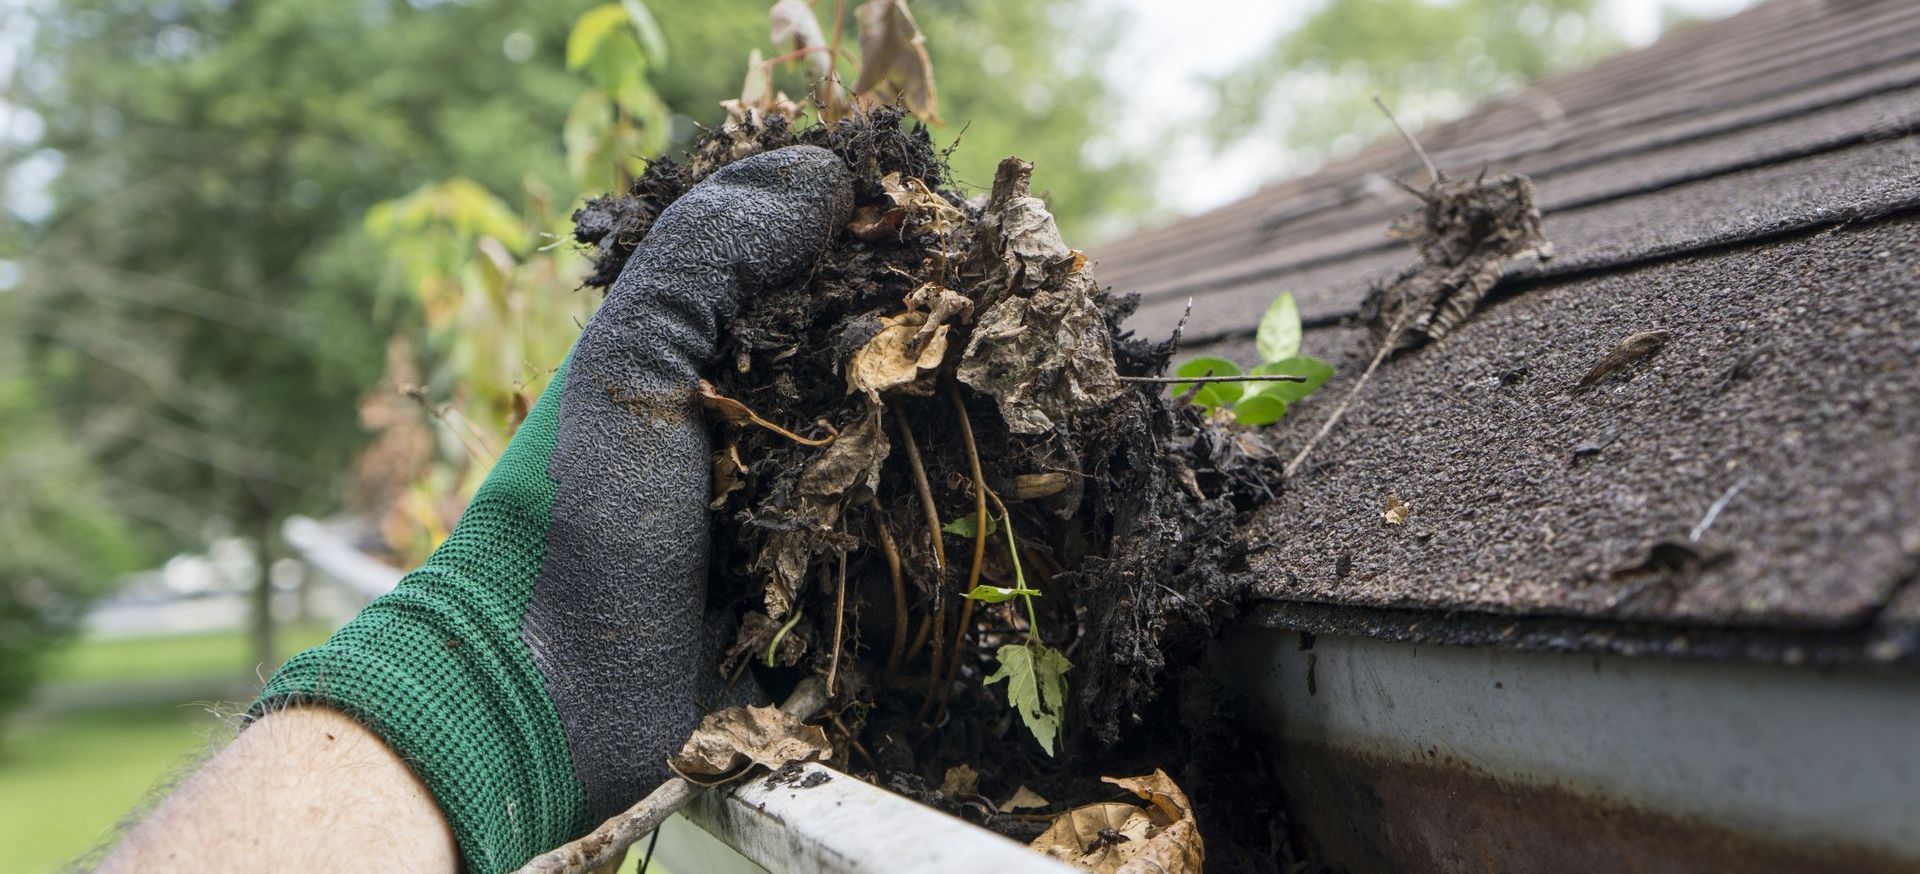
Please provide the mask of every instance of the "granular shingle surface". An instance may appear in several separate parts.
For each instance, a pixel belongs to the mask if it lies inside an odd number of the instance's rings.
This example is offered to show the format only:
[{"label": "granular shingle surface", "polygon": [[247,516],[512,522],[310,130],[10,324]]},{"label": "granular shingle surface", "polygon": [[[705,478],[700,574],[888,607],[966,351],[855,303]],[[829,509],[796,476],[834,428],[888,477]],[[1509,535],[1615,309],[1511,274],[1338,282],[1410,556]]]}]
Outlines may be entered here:
[{"label": "granular shingle surface", "polygon": [[[1474,319],[1447,341],[1392,358],[1257,526],[1253,567],[1278,613],[1331,606],[1398,616],[1399,627],[1442,627],[1462,616],[1577,622],[1688,633],[1850,635],[1869,658],[1912,658],[1920,637],[1920,303],[1920,2],[1776,0],[1729,19],[1680,30],[1650,48],[1552,79],[1421,136],[1443,167],[1474,172],[1482,162],[1533,176],[1556,259],[1512,264]],[[1410,205],[1382,174],[1414,178],[1414,161],[1395,144],[1381,144],[1307,178],[1277,184],[1236,203],[1096,250],[1101,279],[1145,298],[1131,328],[1164,335],[1193,297],[1188,349],[1247,359],[1254,324],[1275,293],[1293,291],[1309,324],[1307,350],[1337,363],[1341,374],[1274,430],[1283,453],[1304,444],[1371,353],[1351,319],[1368,288],[1412,263],[1412,252],[1383,238],[1387,220]],[[1579,377],[1626,336],[1645,329],[1669,332],[1662,350],[1581,392]],[[1405,525],[1388,525],[1380,514],[1390,494],[1413,508]],[[1692,536],[1717,501],[1721,508],[1696,541]]]}]

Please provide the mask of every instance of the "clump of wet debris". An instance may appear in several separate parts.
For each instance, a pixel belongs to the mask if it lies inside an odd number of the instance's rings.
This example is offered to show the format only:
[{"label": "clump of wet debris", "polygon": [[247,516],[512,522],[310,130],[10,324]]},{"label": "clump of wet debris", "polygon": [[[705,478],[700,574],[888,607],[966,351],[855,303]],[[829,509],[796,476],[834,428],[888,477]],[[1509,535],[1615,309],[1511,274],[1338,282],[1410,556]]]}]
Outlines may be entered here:
[{"label": "clump of wet debris", "polygon": [[[1231,700],[1195,670],[1207,641],[1242,605],[1247,590],[1245,521],[1281,487],[1274,453],[1259,433],[1214,421],[1158,384],[1128,382],[1164,372],[1177,342],[1140,339],[1119,328],[1136,301],[1100,288],[1083,254],[1064,242],[1045,203],[1031,192],[1031,164],[1006,158],[984,197],[963,198],[925,128],[888,109],[798,129],[783,116],[755,114],[708,134],[684,158],[655,160],[629,190],[595,198],[575,215],[577,241],[593,249],[592,287],[610,284],[659,211],[716,168],[748,155],[797,143],[825,147],[844,159],[856,178],[854,216],[807,281],[749,300],[725,333],[720,364],[702,390],[714,425],[714,597],[733,599],[743,619],[722,671],[734,676],[750,666],[772,692],[809,673],[829,679],[835,761],[852,772],[1020,838],[1032,838],[1069,805],[1125,795],[1098,778],[1163,769],[1192,791],[1211,854],[1278,857],[1267,821],[1245,842],[1214,831],[1208,809],[1265,777],[1252,759],[1220,764],[1216,754],[1254,756],[1243,741],[1221,746]],[[1028,655],[1052,665],[1008,665],[1004,646],[1028,647]]]}]

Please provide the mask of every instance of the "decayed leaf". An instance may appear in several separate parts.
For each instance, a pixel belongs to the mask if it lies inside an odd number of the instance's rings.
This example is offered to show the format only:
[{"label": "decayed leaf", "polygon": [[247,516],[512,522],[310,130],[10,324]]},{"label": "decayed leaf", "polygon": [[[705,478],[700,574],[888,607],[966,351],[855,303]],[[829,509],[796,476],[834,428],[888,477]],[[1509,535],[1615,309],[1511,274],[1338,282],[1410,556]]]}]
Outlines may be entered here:
[{"label": "decayed leaf", "polygon": [[1107,782],[1125,788],[1151,803],[1147,808],[1116,802],[1089,804],[1061,815],[1029,846],[1083,870],[1106,874],[1200,874],[1204,865],[1204,847],[1187,797],[1163,771],[1157,769],[1153,774],[1131,778],[1102,778]]},{"label": "decayed leaf", "polygon": [[724,505],[728,496],[745,485],[745,474],[748,468],[739,456],[737,444],[729,444],[722,450],[716,451],[712,456],[713,497],[710,503],[710,509],[718,509]]},{"label": "decayed leaf", "polygon": [[1048,754],[1052,755],[1064,711],[1066,694],[1065,675],[1072,665],[1062,653],[1036,641],[1030,644],[1009,644],[1001,646],[997,654],[999,666],[995,673],[983,680],[987,686],[1007,679],[1009,702],[1020,714],[1025,725]]},{"label": "decayed leaf", "polygon": [[921,285],[908,295],[904,302],[910,310],[927,309],[927,321],[916,334],[909,347],[917,351],[931,336],[934,331],[956,317],[964,318],[972,313],[973,299],[936,283],[928,282]]},{"label": "decayed leaf", "polygon": [[848,224],[848,230],[856,238],[869,242],[888,238],[897,235],[906,211],[900,207],[884,208],[878,204],[869,204],[860,207],[855,210]]},{"label": "decayed leaf", "polygon": [[886,98],[880,91],[882,85],[890,85],[893,93],[918,118],[933,124],[940,123],[931,61],[925,47],[925,39],[904,0],[868,0],[856,10],[861,48],[861,71],[853,91],[864,98]]},{"label": "decayed leaf", "polygon": [[1395,495],[1389,494],[1387,499],[1386,508],[1382,513],[1383,518],[1389,525],[1400,525],[1404,523],[1410,514],[1410,508]]},{"label": "decayed leaf", "polygon": [[707,714],[679,753],[669,760],[668,765],[678,775],[700,785],[716,785],[741,777],[754,765],[775,769],[792,762],[824,758],[831,753],[831,747],[822,728],[807,725],[798,718],[773,706],[759,707],[732,707]]},{"label": "decayed leaf", "polygon": [[697,395],[704,409],[710,414],[724,421],[734,424],[744,424],[753,420],[755,415],[749,407],[740,401],[721,394],[715,386],[705,380],[701,380],[698,385]]},{"label": "decayed leaf", "polygon": [[1103,406],[1119,396],[1121,388],[1114,365],[1107,325],[1092,297],[1095,286],[1086,273],[1073,274],[1067,289],[1044,289],[1029,297],[1006,296],[992,304],[977,324],[956,373],[961,382],[995,397],[1010,431],[1022,434],[1043,433],[1065,418]]},{"label": "decayed leaf", "polygon": [[776,620],[786,616],[800,587],[805,584],[808,567],[815,555],[828,549],[824,535],[840,520],[841,509],[851,492],[878,492],[882,464],[891,449],[876,405],[868,408],[866,414],[840,432],[835,441],[804,467],[796,483],[798,498],[789,516],[792,527],[776,531],[756,557],[752,568],[763,577],[763,595],[768,615]]},{"label": "decayed leaf", "polygon": [[1046,473],[1017,475],[1014,479],[1014,486],[1009,497],[1015,500],[1028,500],[1052,496],[1065,490],[1068,484],[1068,475],[1060,471]]},{"label": "decayed leaf", "polygon": [[1042,809],[1050,805],[1049,801],[1026,786],[1022,784],[1008,799],[997,806],[998,811],[1004,813],[1016,812],[1022,810],[1033,810]]},{"label": "decayed leaf", "polygon": [[951,797],[976,794],[979,775],[971,766],[964,763],[949,768],[946,772],[939,790],[942,794]]},{"label": "decayed leaf", "polygon": [[907,312],[896,316],[880,318],[882,330],[853,354],[847,366],[846,378],[849,393],[861,390],[877,403],[882,393],[895,392],[918,395],[930,395],[933,391],[932,381],[926,378],[939,366],[947,351],[949,326],[937,325],[916,350],[915,341],[929,321],[926,313]]},{"label": "decayed leaf", "polygon": [[1028,193],[1032,164],[1010,157],[1000,164],[991,196],[975,229],[977,257],[983,259],[987,287],[1004,289],[980,315],[956,373],[962,383],[994,397],[1010,430],[1023,435],[1049,431],[1058,420],[1108,404],[1122,392],[1114,364],[1110,332],[1095,299],[1100,287],[1089,270],[1077,269],[1078,255],[1065,245],[1045,204]]},{"label": "decayed leaf", "polygon": [[945,236],[965,218],[964,213],[933,191],[920,179],[902,176],[899,172],[891,172],[882,177],[881,183],[884,191],[896,208],[903,210],[906,217],[938,235]]},{"label": "decayed leaf", "polygon": [[[782,91],[775,90],[772,83],[773,69],[764,59],[758,48],[750,50],[740,97],[722,101],[720,105],[726,113],[725,125],[729,127],[755,127],[766,118],[773,115],[780,115],[790,119],[799,119],[805,109]],[[737,137],[729,157],[736,160],[754,153],[759,147],[759,139],[749,136]]]}]

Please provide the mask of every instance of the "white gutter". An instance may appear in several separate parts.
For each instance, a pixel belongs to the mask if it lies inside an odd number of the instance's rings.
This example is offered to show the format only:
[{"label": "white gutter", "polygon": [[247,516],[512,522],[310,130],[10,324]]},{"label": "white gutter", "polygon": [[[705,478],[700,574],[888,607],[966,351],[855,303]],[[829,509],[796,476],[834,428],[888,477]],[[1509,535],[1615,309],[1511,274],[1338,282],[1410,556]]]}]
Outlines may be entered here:
[{"label": "white gutter", "polygon": [[325,522],[302,516],[287,518],[282,527],[284,541],[313,569],[369,600],[392,590],[403,576],[404,572],[368,555],[355,546],[353,535],[355,524],[350,521]]},{"label": "white gutter", "polygon": [[970,871],[998,874],[1072,874],[1076,870],[1004,837],[822,765],[808,763],[792,776],[756,777],[728,792],[706,792],[683,812],[690,820],[764,869],[782,874],[863,874]]}]

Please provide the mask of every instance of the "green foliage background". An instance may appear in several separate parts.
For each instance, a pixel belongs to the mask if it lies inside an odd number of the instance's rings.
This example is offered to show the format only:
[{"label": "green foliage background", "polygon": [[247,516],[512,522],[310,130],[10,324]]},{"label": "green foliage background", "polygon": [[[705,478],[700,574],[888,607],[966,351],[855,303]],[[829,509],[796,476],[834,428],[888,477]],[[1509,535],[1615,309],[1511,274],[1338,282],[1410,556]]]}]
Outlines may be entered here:
[{"label": "green foliage background", "polygon": [[[562,220],[580,192],[566,169],[561,129],[588,80],[564,67],[567,32],[591,2],[527,4],[494,0],[74,0],[34,8],[30,44],[3,96],[41,122],[38,135],[7,148],[2,169],[57,166],[46,214],[0,217],[0,257],[18,264],[18,281],[0,300],[0,411],[5,413],[0,565],[0,708],[29,682],[33,652],[64,629],[72,609],[119,572],[199,543],[223,528],[252,532],[292,513],[337,508],[352,458],[367,442],[355,404],[381,377],[388,337],[420,332],[424,313],[378,224],[362,221],[372,206],[444,180],[464,180],[501,201],[509,215],[537,218],[528,236]],[[1038,162],[1069,229],[1093,214],[1137,208],[1142,189],[1137,163],[1116,156],[1086,162],[1080,152],[1107,88],[1095,73],[1097,35],[1067,28],[1078,1],[916,3],[939,66],[945,141],[966,135],[955,166],[962,181],[985,185],[998,158],[1013,151]],[[767,4],[761,0],[652,4],[671,57],[644,72],[672,120],[646,138],[678,148],[721,117],[718,101],[738,94],[748,49],[767,45]],[[590,309],[591,301],[561,300],[555,310]]]},{"label": "green foliage background", "polygon": [[[512,225],[510,254],[529,260],[586,189],[567,165],[564,130],[591,77],[565,68],[566,36],[592,0],[62,0],[11,11],[27,42],[0,99],[37,122],[10,132],[0,164],[5,185],[44,187],[48,209],[0,215],[0,286],[0,515],[0,711],[28,687],[39,650],[63,633],[84,600],[119,574],[225,531],[259,532],[293,512],[327,513],[340,506],[349,468],[370,439],[355,410],[384,374],[388,338],[420,335],[425,356],[485,355],[478,339],[463,353],[429,334],[423,276],[472,283],[474,234],[449,226],[440,212],[366,220],[375,205],[456,195]],[[1592,56],[1610,44],[1588,0],[1329,0],[1262,58],[1220,81],[1222,142],[1282,132],[1287,147],[1312,152],[1382,130],[1364,98],[1377,89],[1397,104],[1461,107],[1486,92]],[[1153,120],[1117,117],[1122,95],[1099,75],[1120,22],[1088,0],[915,0],[940,83],[941,141],[962,140],[953,165],[962,187],[984,187],[1004,154],[1029,158],[1070,240],[1102,221],[1142,213],[1154,156],[1091,150],[1095,132]],[[659,102],[633,142],[679,148],[721,117],[718,101],[739,94],[748,49],[767,46],[767,0],[650,3],[670,57],[643,59],[647,98]],[[594,303],[569,290],[557,255],[547,282],[519,287],[519,304],[502,276],[480,276],[505,337],[529,310],[568,320]],[[454,369],[423,375],[437,398],[450,397]]]}]

